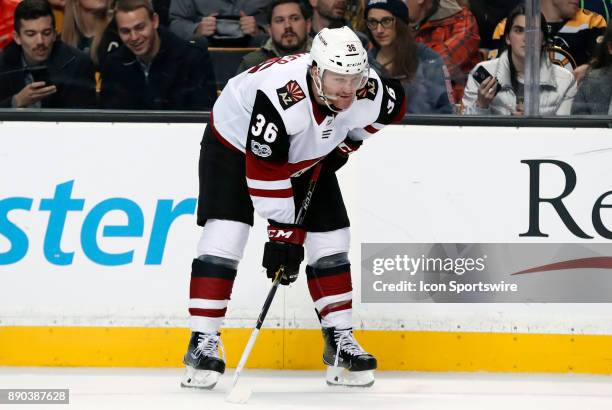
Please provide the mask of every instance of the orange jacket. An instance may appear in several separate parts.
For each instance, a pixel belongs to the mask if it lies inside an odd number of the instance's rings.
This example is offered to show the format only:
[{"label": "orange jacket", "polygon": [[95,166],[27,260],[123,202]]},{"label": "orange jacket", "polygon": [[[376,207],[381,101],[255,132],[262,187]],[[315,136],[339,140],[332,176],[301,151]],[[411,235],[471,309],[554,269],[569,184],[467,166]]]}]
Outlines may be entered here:
[{"label": "orange jacket", "polygon": [[13,17],[14,11],[17,5],[21,0],[0,0],[0,49],[3,49],[6,45],[12,41],[14,28],[13,21]]},{"label": "orange jacket", "polygon": [[415,33],[416,41],[424,44],[435,51],[443,58],[444,62],[450,73],[453,87],[455,102],[461,101],[468,73],[480,60],[478,50],[480,39],[477,22],[472,13],[466,8],[462,8],[460,11],[447,17],[435,20],[431,19],[422,24]]}]

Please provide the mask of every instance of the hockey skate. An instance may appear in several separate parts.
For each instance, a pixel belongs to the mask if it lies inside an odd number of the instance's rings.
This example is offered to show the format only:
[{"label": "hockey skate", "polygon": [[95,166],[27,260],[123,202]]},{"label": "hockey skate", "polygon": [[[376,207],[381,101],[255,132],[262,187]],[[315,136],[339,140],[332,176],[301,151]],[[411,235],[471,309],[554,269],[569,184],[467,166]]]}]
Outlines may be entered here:
[{"label": "hockey skate", "polygon": [[368,387],[372,386],[374,382],[374,371],[377,366],[377,361],[372,355],[364,351],[355,339],[351,329],[322,328],[325,345],[323,359],[327,367],[326,380],[328,385],[339,386]]},{"label": "hockey skate", "polygon": [[[187,352],[184,357],[183,361],[186,366],[186,370],[181,382],[181,387],[185,387],[205,389],[213,389],[219,378],[225,371],[225,354],[219,334],[210,334],[195,332],[192,333]],[[219,356],[219,347],[223,354],[223,360]]]}]

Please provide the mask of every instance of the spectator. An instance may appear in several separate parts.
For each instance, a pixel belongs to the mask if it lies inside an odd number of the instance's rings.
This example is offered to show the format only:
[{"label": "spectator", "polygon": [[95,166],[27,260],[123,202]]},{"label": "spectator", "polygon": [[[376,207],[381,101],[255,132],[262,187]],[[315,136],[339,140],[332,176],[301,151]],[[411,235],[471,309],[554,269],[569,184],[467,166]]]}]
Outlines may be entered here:
[{"label": "spectator", "polygon": [[454,101],[460,101],[468,74],[473,67],[480,61],[478,48],[480,38],[476,21],[471,12],[466,8],[459,5],[456,0],[407,0],[410,20],[416,33],[416,41],[424,44],[436,52],[443,58],[444,62],[450,73],[453,89]]},{"label": "spectator", "polygon": [[382,77],[398,79],[402,82],[407,98],[407,113],[416,114],[453,113],[453,108],[448,96],[452,92],[449,79],[441,57],[423,44],[416,43],[410,30],[407,6],[400,0],[369,0],[365,9],[366,24],[368,28],[368,33],[374,46],[368,54],[370,64]]},{"label": "spectator", "polygon": [[12,41],[14,29],[13,21],[13,17],[14,11],[16,7],[20,0],[0,0],[0,51],[8,44]]},{"label": "spectator", "polygon": [[[467,114],[523,115],[525,52],[525,7],[521,5],[513,10],[507,20],[512,23],[507,25],[503,36],[506,49],[498,58],[478,64],[469,76],[463,99],[463,105]],[[572,101],[576,93],[576,81],[571,72],[562,67],[552,64],[545,50],[546,33],[542,29],[542,50],[540,62],[539,115],[569,115]],[[488,75],[480,84],[476,81],[475,76],[481,67],[487,70]],[[546,22],[542,16],[542,28],[546,27]]]},{"label": "spectator", "polygon": [[95,34],[100,31],[100,27],[105,26],[109,19],[109,0],[66,0],[66,3],[63,28],[61,34],[61,39],[67,44],[89,53],[92,40]]},{"label": "spectator", "polygon": [[596,56],[591,64],[591,69],[586,75],[578,90],[576,97],[572,106],[572,114],[585,115],[612,115],[612,26],[608,26],[607,30],[604,37],[599,45]]},{"label": "spectator", "polygon": [[262,42],[265,25],[265,11],[271,0],[172,0],[170,7],[170,28],[177,35],[185,40],[189,40],[206,37],[211,46],[227,47],[238,46],[259,46]]},{"label": "spectator", "polygon": [[470,0],[470,9],[477,21],[481,41],[479,47],[488,50],[498,46],[494,42],[492,37],[496,26],[505,16],[519,4],[523,2],[522,0],[498,0],[494,1],[488,0]]},{"label": "spectator", "polygon": [[317,33],[324,28],[338,28],[348,24],[345,20],[345,15],[347,11],[347,0],[309,0],[311,6],[313,11],[312,18],[312,25],[310,35],[313,39]]},{"label": "spectator", "polygon": [[348,15],[348,2],[345,0],[309,0],[312,11],[312,26],[309,34],[313,39],[318,32],[324,28],[338,28],[346,26],[352,29],[357,35],[366,49],[368,48],[368,39],[366,35],[360,31],[356,31],[351,22],[346,19]]},{"label": "spectator", "polygon": [[45,0],[23,0],[16,8],[14,16],[14,41],[8,45],[0,56],[0,107],[57,108],[93,108],[95,104],[94,66],[86,55],[56,39],[54,16],[50,4]]},{"label": "spectator", "polygon": [[149,0],[118,0],[115,6],[115,20],[118,32],[123,44],[118,50],[110,54],[102,68],[101,75],[102,79],[101,100],[104,108],[126,109],[171,110],[207,110],[212,107],[216,94],[215,78],[207,48],[200,41],[190,43],[179,38],[169,31],[159,26],[159,19]]},{"label": "spectator", "polygon": [[[603,35],[607,25],[605,19],[600,15],[584,9],[578,9],[578,0],[542,0],[542,12],[547,22],[547,30],[551,43],[549,47],[552,61],[573,71],[579,83],[588,68],[588,63],[593,56],[598,37]],[[498,44],[505,27],[505,20],[502,20],[497,26],[493,36],[494,40],[498,40]]]},{"label": "spectator", "polygon": [[89,54],[93,62],[98,66],[104,61],[109,53],[118,48],[121,43],[120,38],[110,23],[112,19],[112,13],[110,9],[110,0],[66,0],[66,4],[63,28],[61,35],[62,40],[67,44],[77,48]]},{"label": "spectator", "polygon": [[238,69],[238,74],[270,58],[277,57],[282,57],[286,55],[302,52],[308,52],[312,43],[312,39],[307,35],[310,30],[311,21],[308,11],[300,0],[274,0],[270,6],[267,14],[268,32],[270,39],[258,50],[247,54],[243,59]]}]

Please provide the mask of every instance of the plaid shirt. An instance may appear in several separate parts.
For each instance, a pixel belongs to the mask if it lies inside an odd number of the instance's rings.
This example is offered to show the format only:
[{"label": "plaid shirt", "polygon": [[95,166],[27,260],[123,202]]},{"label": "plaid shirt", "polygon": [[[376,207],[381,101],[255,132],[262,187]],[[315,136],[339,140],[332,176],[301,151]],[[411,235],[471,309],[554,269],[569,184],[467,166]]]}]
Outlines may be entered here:
[{"label": "plaid shirt", "polygon": [[443,59],[446,66],[449,70],[451,77],[455,102],[461,101],[467,77],[472,68],[480,61],[478,49],[480,40],[478,27],[475,17],[466,7],[457,13],[446,18],[425,22],[415,33],[416,41],[424,44],[438,53]]}]

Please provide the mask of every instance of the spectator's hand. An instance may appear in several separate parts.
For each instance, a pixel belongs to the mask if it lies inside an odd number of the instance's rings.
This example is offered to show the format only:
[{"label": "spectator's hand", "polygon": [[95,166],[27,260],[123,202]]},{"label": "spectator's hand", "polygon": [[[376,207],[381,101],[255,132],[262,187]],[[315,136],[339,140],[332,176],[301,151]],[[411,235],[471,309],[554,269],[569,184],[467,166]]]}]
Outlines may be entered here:
[{"label": "spectator's hand", "polygon": [[50,0],[48,1],[51,6],[56,9],[60,9],[62,10],[65,8],[66,0]]},{"label": "spectator's hand", "polygon": [[219,13],[214,13],[210,15],[202,18],[202,19],[196,28],[195,33],[197,36],[208,37],[212,35],[216,32],[216,17]]},{"label": "spectator's hand", "polygon": [[579,85],[589,69],[590,66],[588,64],[584,64],[577,67],[576,68],[573,72],[574,75],[577,83],[577,85]]},{"label": "spectator's hand", "polygon": [[54,85],[45,86],[46,82],[42,81],[40,82],[36,82],[26,85],[19,93],[15,95],[15,104],[17,108],[26,107],[31,105],[57,92],[56,86]]},{"label": "spectator's hand", "polygon": [[256,21],[254,16],[247,16],[241,9],[240,14],[240,25],[241,31],[245,34],[253,37],[259,34],[259,29]]},{"label": "spectator's hand", "polygon": [[477,103],[478,107],[486,109],[488,108],[491,102],[495,97],[498,83],[496,78],[491,76],[484,80],[480,85],[478,91]]}]

